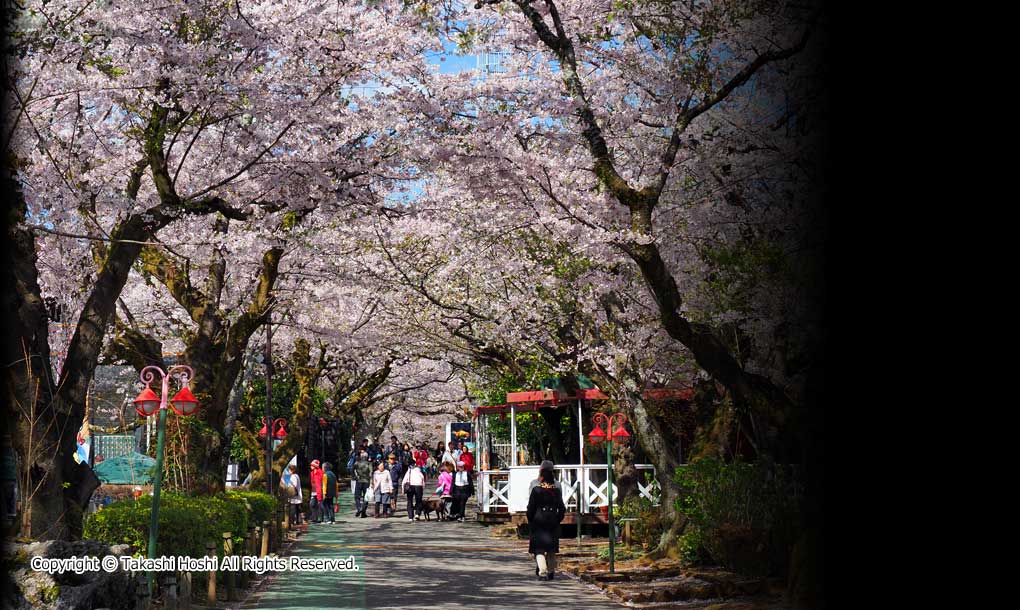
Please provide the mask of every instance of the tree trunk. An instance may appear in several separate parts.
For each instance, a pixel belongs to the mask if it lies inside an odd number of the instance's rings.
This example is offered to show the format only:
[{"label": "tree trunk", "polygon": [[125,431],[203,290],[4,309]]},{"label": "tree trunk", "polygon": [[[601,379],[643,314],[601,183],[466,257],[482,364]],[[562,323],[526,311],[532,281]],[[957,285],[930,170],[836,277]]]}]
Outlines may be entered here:
[{"label": "tree trunk", "polygon": [[790,445],[788,436],[785,443],[778,442],[778,431],[789,428],[786,424],[794,414],[795,406],[780,388],[764,377],[744,370],[725,344],[720,341],[708,326],[689,322],[679,312],[682,301],[675,280],[667,268],[655,244],[633,246],[629,249],[658,305],[661,321],[670,337],[680,342],[692,352],[698,365],[726,387],[732,394],[735,405],[741,413],[761,414],[768,429],[766,435],[771,453],[782,459],[781,451]]},{"label": "tree trunk", "polygon": [[660,514],[663,522],[669,525],[651,554],[654,558],[675,555],[678,545],[678,536],[684,525],[683,515],[676,510],[676,502],[679,497],[679,489],[673,481],[674,473],[681,464],[676,439],[663,415],[662,406],[645,400],[641,394],[645,383],[631,370],[625,367],[620,379],[613,379],[603,371],[593,372],[592,376],[602,388],[619,387],[626,388],[626,400],[622,404],[627,410],[628,421],[635,431],[635,438],[656,469],[656,476],[661,488]]},{"label": "tree trunk", "polygon": [[[214,250],[204,291],[193,286],[188,270],[182,267],[160,250],[147,247],[142,254],[143,269],[164,285],[175,300],[188,311],[197,328],[186,345],[184,361],[194,370],[195,376],[190,386],[201,406],[198,416],[206,426],[199,435],[194,435],[189,450],[189,462],[195,470],[196,480],[204,491],[215,492],[223,489],[226,469],[229,459],[230,439],[227,434],[230,399],[243,365],[244,355],[251,336],[263,324],[268,311],[283,249],[275,246],[264,253],[259,281],[249,307],[231,324],[218,306],[224,286],[226,262],[221,251]],[[223,217],[216,221],[217,230],[225,233],[229,224]]]},{"label": "tree trunk", "polygon": [[[51,370],[48,340],[48,320],[38,281],[35,238],[21,223],[27,210],[17,185],[6,173],[3,178],[4,186],[15,202],[4,213],[4,261],[0,285],[5,313],[3,338],[4,420],[11,435],[11,444],[21,459],[21,468],[17,474],[21,485],[23,508],[21,534],[39,539],[67,539],[80,533],[82,508],[99,483],[87,464],[76,464],[72,458],[76,448],[75,438],[84,416],[84,394],[78,406],[56,391]],[[75,362],[65,363],[64,369],[75,368]]]},{"label": "tree trunk", "polygon": [[679,497],[679,490],[672,477],[680,465],[675,443],[670,441],[673,437],[664,427],[660,418],[653,406],[644,401],[639,391],[631,394],[631,422],[634,427],[638,441],[655,466],[657,478],[661,488],[661,502],[660,509],[663,522],[669,524],[667,530],[662,536],[652,555],[660,557],[673,554],[678,544],[677,536],[682,531],[684,523],[683,516],[676,509],[676,502]]},{"label": "tree trunk", "polygon": [[[274,462],[273,466],[275,473],[283,473],[284,469],[293,456],[299,453],[303,447],[313,404],[314,393],[325,364],[325,349],[321,352],[317,362],[310,362],[310,347],[307,341],[298,338],[290,360],[294,369],[294,377],[298,387],[298,394],[294,403],[287,436],[274,453]],[[339,464],[334,464],[334,473],[339,471]]]}]

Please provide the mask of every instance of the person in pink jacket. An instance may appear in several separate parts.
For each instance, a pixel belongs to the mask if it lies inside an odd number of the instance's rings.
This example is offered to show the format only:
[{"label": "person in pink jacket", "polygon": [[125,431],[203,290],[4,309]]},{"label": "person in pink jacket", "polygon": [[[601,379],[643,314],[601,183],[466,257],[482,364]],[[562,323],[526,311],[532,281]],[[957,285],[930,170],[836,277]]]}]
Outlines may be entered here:
[{"label": "person in pink jacket", "polygon": [[452,515],[452,506],[453,500],[452,493],[453,477],[449,470],[449,465],[444,462],[441,469],[442,471],[438,478],[438,484],[435,493],[439,494],[447,509],[447,515]]},{"label": "person in pink jacket", "polygon": [[321,523],[323,519],[321,512],[321,495],[323,472],[318,459],[311,462],[310,479],[311,485],[310,510],[313,523]]}]

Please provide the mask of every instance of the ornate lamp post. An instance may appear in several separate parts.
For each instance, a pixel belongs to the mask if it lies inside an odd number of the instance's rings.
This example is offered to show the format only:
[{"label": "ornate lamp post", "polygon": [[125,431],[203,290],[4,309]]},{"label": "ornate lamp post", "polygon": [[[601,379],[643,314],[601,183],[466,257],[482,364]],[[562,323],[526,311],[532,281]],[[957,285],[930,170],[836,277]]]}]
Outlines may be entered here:
[{"label": "ornate lamp post", "polygon": [[[179,415],[188,416],[197,412],[199,404],[187,385],[194,376],[192,368],[185,365],[175,365],[164,371],[156,366],[147,366],[141,371],[140,380],[147,386],[134,401],[136,410],[141,417],[149,417],[159,411],[157,442],[156,469],[153,490],[153,501],[151,513],[148,559],[155,558],[158,528],[158,517],[164,459],[165,434],[170,378],[175,377],[179,380],[181,388],[169,402],[174,411]],[[157,379],[157,373],[161,380],[161,394],[157,395],[151,388],[151,384]],[[151,595],[155,575],[150,571],[148,575],[148,584]]]},{"label": "ornate lamp post", "polygon": [[274,419],[271,426],[270,426],[267,419],[263,419],[263,425],[258,434],[259,438],[265,438],[267,433],[267,427],[273,427],[272,438],[279,441],[283,441],[288,435],[286,428],[287,420],[283,417]]},{"label": "ornate lamp post", "polygon": [[[601,413],[595,413],[592,419],[594,427],[589,434],[590,441],[595,445],[607,440],[613,441],[607,443],[607,486],[609,542],[610,557],[609,572],[615,572],[615,536],[613,506],[613,472],[612,449],[614,441],[623,444],[629,441],[630,435],[623,426],[627,419],[625,414],[619,413],[608,415]],[[617,429],[613,430],[612,425],[617,419],[619,423]]]}]

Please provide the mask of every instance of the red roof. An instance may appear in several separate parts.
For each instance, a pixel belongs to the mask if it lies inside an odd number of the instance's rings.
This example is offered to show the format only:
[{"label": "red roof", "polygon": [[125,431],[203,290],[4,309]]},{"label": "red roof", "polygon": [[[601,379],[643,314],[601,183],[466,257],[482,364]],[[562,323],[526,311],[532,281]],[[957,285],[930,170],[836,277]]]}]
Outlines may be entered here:
[{"label": "red roof", "polygon": [[[497,405],[483,405],[476,408],[474,413],[475,417],[482,414],[509,413],[512,405],[516,412],[528,412],[535,411],[541,408],[553,408],[561,406],[566,406],[579,400],[606,400],[610,397],[596,387],[591,389],[579,389],[575,395],[563,394],[556,390],[545,390],[514,392],[507,393],[507,404]],[[693,390],[689,388],[654,388],[644,390],[642,394],[646,400],[662,400],[671,399],[687,401],[691,400],[693,396]]]}]

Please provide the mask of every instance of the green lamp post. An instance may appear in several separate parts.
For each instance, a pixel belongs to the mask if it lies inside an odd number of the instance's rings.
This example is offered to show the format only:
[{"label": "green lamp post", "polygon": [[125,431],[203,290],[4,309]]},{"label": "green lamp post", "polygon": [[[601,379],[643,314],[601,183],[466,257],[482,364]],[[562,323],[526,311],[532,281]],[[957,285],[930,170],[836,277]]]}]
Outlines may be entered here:
[{"label": "green lamp post", "polygon": [[[174,411],[179,415],[187,416],[197,412],[199,404],[187,385],[194,376],[192,368],[185,365],[175,365],[164,371],[158,366],[147,366],[141,371],[140,380],[147,385],[134,402],[136,410],[141,417],[149,417],[159,411],[155,473],[153,485],[153,500],[151,514],[149,543],[147,556],[150,560],[155,558],[158,528],[158,517],[164,459],[165,435],[170,378],[175,377],[180,381],[181,389],[169,402]],[[157,375],[161,379],[162,393],[157,396],[150,385],[157,379]],[[154,582],[154,572],[148,571],[148,586],[151,596]]]},{"label": "green lamp post", "polygon": [[[608,519],[610,560],[609,571],[615,573],[615,535],[613,505],[613,472],[612,449],[614,441],[623,444],[629,441],[630,435],[622,425],[627,421],[626,415],[622,413],[616,413],[608,416],[602,413],[595,413],[592,419],[594,427],[589,434],[590,441],[595,445],[607,440],[612,441],[606,443],[607,451],[607,509]],[[612,427],[613,422],[618,420],[618,428],[614,431]]]}]

